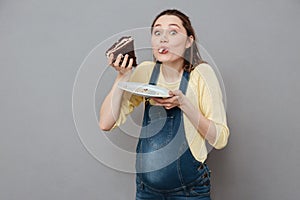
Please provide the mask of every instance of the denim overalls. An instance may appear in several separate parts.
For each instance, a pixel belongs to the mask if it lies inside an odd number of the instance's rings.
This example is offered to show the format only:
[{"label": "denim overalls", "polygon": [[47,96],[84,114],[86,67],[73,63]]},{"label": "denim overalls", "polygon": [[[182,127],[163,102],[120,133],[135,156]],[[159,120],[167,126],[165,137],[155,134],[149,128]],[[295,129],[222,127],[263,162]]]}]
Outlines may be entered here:
[{"label": "denim overalls", "polygon": [[[137,189],[136,200],[147,199],[159,200],[162,199],[181,199],[197,199],[210,200],[210,172],[206,164],[200,162],[195,159],[191,152],[186,139],[183,121],[183,115],[181,109],[177,107],[168,110],[161,106],[152,106],[146,98],[143,122],[140,138],[136,149],[137,153],[136,166],[137,173],[136,177]],[[161,63],[157,62],[152,73],[149,84],[155,85],[159,75]],[[185,95],[189,78],[189,73],[184,71],[179,88]]]}]

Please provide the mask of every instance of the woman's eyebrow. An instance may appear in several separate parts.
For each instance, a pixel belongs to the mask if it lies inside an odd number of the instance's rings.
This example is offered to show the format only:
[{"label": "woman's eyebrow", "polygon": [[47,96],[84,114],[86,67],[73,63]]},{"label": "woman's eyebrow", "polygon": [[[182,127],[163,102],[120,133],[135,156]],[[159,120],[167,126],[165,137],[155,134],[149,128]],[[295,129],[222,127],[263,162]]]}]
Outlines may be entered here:
[{"label": "woman's eyebrow", "polygon": [[[180,26],[176,24],[170,24],[167,26],[175,26],[180,29]],[[163,26],[160,24],[156,24],[154,27]]]},{"label": "woman's eyebrow", "polygon": [[175,26],[180,29],[180,26],[176,24],[169,24],[169,26]]}]

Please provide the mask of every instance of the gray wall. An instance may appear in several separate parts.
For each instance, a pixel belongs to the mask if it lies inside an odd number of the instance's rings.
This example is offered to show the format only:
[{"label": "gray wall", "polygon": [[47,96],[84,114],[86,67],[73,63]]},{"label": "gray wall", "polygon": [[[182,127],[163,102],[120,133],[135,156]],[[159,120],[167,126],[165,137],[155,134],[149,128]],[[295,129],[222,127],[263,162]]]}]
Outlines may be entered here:
[{"label": "gray wall", "polygon": [[[114,34],[133,28],[149,26],[155,15],[165,8],[179,8],[190,16],[202,44],[210,54],[220,70],[226,88],[228,121],[231,131],[229,145],[221,151],[213,150],[208,159],[212,172],[212,191],[214,199],[272,200],[276,199],[294,200],[299,199],[299,146],[300,134],[299,111],[300,95],[296,80],[300,72],[300,38],[300,2],[296,0],[244,1],[233,0],[221,1],[127,1],[107,1],[104,5],[102,1],[40,0],[14,1],[0,0],[0,110],[0,199],[9,200],[86,199],[90,200],[103,199],[133,199],[135,187],[133,174],[114,170],[104,165],[95,158],[79,137],[73,118],[72,107],[72,92],[77,72],[84,59],[94,47]],[[100,102],[96,102],[95,107],[99,106]]]}]

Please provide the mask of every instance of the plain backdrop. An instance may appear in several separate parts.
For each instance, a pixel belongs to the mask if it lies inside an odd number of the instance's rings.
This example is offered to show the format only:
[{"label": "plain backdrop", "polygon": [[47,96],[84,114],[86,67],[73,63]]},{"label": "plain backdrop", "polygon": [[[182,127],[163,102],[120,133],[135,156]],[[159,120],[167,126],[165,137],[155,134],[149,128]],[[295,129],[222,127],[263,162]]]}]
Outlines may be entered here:
[{"label": "plain backdrop", "polygon": [[[34,0],[18,1],[0,0],[0,169],[0,200],[54,200],[95,200],[102,199],[121,200],[134,199],[135,186],[134,181],[134,174],[118,171],[104,165],[92,155],[83,144],[79,136],[74,122],[72,108],[72,95],[73,87],[79,68],[90,51],[100,43],[113,35],[132,28],[149,26],[156,15],[161,11],[168,8],[178,8],[189,16],[200,40],[217,65],[224,82],[226,92],[228,123],[231,133],[228,145],[224,150],[212,150],[207,161],[212,171],[212,197],[216,200],[227,199],[260,200],[299,200],[300,134],[299,108],[300,100],[299,84],[300,48],[300,0],[255,0],[251,1],[239,0],[215,1],[204,0],[178,1],[140,1],[136,0],[126,1]],[[101,102],[95,102],[95,109],[99,108]],[[111,84],[107,83],[104,89],[109,90]],[[112,140],[119,141],[114,136]]]}]

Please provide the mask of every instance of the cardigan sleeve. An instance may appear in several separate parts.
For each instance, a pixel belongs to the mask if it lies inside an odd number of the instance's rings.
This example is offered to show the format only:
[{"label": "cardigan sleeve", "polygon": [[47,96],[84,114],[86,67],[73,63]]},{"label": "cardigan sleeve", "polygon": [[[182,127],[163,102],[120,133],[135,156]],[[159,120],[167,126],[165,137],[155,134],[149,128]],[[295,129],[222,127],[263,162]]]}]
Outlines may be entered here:
[{"label": "cardigan sleeve", "polygon": [[215,73],[211,67],[207,64],[202,64],[196,68],[200,74],[198,86],[199,102],[199,108],[205,117],[211,121],[216,130],[216,139],[214,143],[210,143],[214,148],[219,149],[225,147],[228,141],[229,133],[229,129],[227,125],[226,113],[224,106],[222,92],[218,80]]}]

